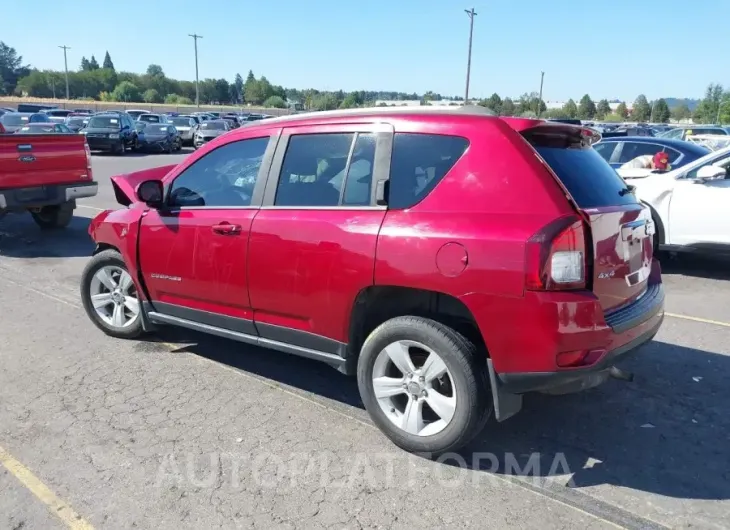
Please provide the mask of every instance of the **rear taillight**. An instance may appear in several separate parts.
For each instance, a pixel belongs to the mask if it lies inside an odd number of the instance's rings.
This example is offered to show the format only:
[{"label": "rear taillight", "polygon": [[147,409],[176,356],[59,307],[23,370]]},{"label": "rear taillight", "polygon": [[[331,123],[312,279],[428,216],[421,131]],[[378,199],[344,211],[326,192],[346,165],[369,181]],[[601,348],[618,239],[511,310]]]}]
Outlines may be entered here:
[{"label": "rear taillight", "polygon": [[1,122],[0,125],[0,134],[5,133],[6,131],[3,125],[2,124]]},{"label": "rear taillight", "polygon": [[84,145],[86,160],[87,173],[87,177],[89,180],[93,180],[91,151],[87,142],[84,140]]},{"label": "rear taillight", "polygon": [[528,240],[526,250],[526,268],[525,283],[526,289],[547,291],[586,289],[587,249],[585,228],[582,220],[574,216],[559,218],[542,229]]}]

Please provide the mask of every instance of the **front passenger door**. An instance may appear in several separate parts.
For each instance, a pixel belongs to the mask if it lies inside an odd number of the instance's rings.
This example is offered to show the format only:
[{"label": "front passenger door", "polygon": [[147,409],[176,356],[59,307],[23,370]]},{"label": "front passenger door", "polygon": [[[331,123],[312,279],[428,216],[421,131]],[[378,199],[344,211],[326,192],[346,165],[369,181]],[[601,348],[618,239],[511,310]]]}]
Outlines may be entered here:
[{"label": "front passenger door", "polygon": [[250,307],[246,268],[250,227],[261,203],[266,177],[278,135],[263,131],[261,136],[229,142],[183,165],[166,180],[166,207],[159,210],[150,210],[142,219],[140,231],[140,268],[155,311],[170,316],[251,335],[256,335]]}]

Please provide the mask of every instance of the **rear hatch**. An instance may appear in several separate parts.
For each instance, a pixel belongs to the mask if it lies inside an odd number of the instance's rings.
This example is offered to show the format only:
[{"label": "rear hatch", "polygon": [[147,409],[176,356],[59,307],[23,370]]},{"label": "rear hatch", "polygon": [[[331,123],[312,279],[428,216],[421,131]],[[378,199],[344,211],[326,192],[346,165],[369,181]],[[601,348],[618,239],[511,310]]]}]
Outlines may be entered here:
[{"label": "rear hatch", "polygon": [[626,184],[616,172],[590,145],[597,140],[595,132],[588,129],[558,124],[544,124],[522,131],[523,135],[538,153],[542,161],[557,179],[574,203],[590,229],[587,245],[592,246],[593,258],[587,262],[587,277],[592,280],[592,289],[604,310],[616,308],[641,296],[646,289],[652,261],[654,227],[649,211],[628,188]]},{"label": "rear hatch", "polygon": [[75,134],[33,134],[31,135],[0,135],[0,188],[21,188],[62,184],[72,184],[81,181],[91,181],[91,170],[83,136]]}]

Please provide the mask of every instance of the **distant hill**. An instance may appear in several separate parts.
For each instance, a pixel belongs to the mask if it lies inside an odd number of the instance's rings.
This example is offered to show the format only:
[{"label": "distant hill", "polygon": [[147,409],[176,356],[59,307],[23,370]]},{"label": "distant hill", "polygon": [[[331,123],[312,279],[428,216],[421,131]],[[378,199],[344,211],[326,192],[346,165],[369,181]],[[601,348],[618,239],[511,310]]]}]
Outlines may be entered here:
[{"label": "distant hill", "polygon": [[672,109],[682,104],[686,104],[691,111],[694,111],[701,101],[699,99],[679,98],[664,98],[669,108]]}]

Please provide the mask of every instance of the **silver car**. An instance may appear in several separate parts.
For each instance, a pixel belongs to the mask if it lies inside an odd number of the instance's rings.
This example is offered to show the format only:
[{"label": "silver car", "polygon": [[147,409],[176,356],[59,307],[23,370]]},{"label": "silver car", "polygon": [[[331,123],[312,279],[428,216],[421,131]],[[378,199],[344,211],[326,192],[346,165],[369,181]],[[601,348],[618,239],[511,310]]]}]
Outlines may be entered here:
[{"label": "silver car", "polygon": [[37,113],[8,112],[0,116],[0,123],[6,133],[14,133],[22,127],[31,123],[49,123],[52,121],[45,114]]},{"label": "silver car", "polygon": [[231,130],[229,124],[224,120],[206,120],[201,123],[194,134],[194,147],[197,149],[206,143]]},{"label": "silver car", "polygon": [[194,134],[197,127],[197,121],[191,116],[177,116],[169,118],[172,125],[179,131],[183,144],[189,145],[193,145],[194,139]]}]

